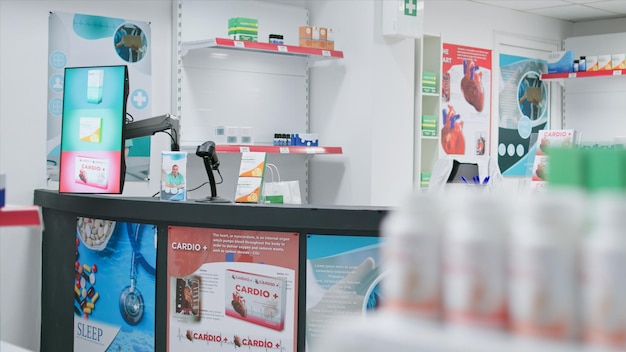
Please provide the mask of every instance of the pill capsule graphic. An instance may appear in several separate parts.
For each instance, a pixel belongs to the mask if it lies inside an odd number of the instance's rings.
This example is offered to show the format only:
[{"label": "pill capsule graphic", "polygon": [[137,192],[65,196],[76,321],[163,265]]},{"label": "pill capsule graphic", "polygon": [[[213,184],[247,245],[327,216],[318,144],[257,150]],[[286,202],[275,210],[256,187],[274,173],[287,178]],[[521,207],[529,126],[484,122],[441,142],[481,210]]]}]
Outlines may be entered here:
[{"label": "pill capsule graphic", "polygon": [[86,281],[84,277],[81,277],[80,282],[80,287],[85,288],[86,284]]},{"label": "pill capsule graphic", "polygon": [[74,288],[75,296],[78,297],[81,295],[79,290],[77,286],[74,286]]},{"label": "pill capsule graphic", "polygon": [[95,292],[94,288],[93,287],[92,285],[87,291],[87,295],[90,299],[91,298],[94,296]]},{"label": "pill capsule graphic", "polygon": [[94,273],[90,273],[89,278],[90,285],[91,283],[92,285],[95,284],[96,278],[95,279],[95,275]]},{"label": "pill capsule graphic", "polygon": [[80,316],[81,314],[81,312],[79,308],[74,305],[74,311],[76,315]]},{"label": "pill capsule graphic", "polygon": [[86,309],[88,308],[92,310],[96,307],[95,306],[94,303],[90,302],[89,302],[87,303],[86,304]]},{"label": "pill capsule graphic", "polygon": [[92,266],[92,270],[95,274],[97,271],[97,265],[94,263]]},{"label": "pill capsule graphic", "polygon": [[83,299],[80,304],[81,309],[84,310],[86,306],[87,302],[86,299]]},{"label": "pill capsule graphic", "polygon": [[85,271],[90,272],[91,272],[91,269],[89,265],[85,264],[83,264],[83,267]]},{"label": "pill capsule graphic", "polygon": [[91,301],[91,302],[95,304],[95,303],[98,299],[99,297],[99,293],[96,292]]},{"label": "pill capsule graphic", "polygon": [[85,288],[83,288],[81,292],[82,297],[85,298],[87,297],[87,292]]},{"label": "pill capsule graphic", "polygon": [[91,308],[87,307],[85,307],[83,311],[84,311],[85,314],[91,314]]}]

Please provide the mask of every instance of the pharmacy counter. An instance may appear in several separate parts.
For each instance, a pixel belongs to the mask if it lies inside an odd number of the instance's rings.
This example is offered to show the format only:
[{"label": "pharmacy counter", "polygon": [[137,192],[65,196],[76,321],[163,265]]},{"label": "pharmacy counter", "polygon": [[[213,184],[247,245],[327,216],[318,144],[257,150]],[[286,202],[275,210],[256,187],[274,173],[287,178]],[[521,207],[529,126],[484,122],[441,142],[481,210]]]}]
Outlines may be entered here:
[{"label": "pharmacy counter", "polygon": [[[34,204],[41,207],[44,226],[42,249],[42,282],[41,351],[73,351],[78,336],[81,343],[99,338],[102,331],[82,323],[76,323],[89,306],[91,299],[94,303],[93,290],[85,296],[85,292],[91,286],[101,285],[107,273],[103,270],[98,270],[98,284],[94,284],[95,278],[89,265],[82,271],[83,263],[88,261],[90,253],[79,253],[78,245],[80,241],[77,228],[78,217],[151,225],[155,234],[153,283],[156,292],[151,305],[145,304],[153,320],[154,351],[166,351],[168,328],[168,244],[168,237],[172,227],[223,229],[237,233],[252,231],[286,232],[298,234],[294,249],[300,254],[296,263],[298,292],[296,306],[298,317],[304,317],[306,238],[308,234],[377,237],[380,223],[388,209],[373,207],[359,207],[292,205],[222,204],[200,203],[192,201],[182,202],[161,201],[156,198],[137,198],[120,196],[63,194],[49,190],[34,190]],[[304,351],[304,319],[297,319],[297,351]],[[133,265],[146,259],[136,255],[136,242],[132,255]],[[122,255],[115,249],[105,253],[113,258]],[[118,275],[124,280],[128,280],[128,268]],[[132,243],[130,232],[123,240]],[[130,262],[130,255],[126,255],[122,263]],[[93,308],[96,312],[103,298]],[[83,318],[89,323],[86,312]],[[144,276],[137,279],[145,281]]]}]

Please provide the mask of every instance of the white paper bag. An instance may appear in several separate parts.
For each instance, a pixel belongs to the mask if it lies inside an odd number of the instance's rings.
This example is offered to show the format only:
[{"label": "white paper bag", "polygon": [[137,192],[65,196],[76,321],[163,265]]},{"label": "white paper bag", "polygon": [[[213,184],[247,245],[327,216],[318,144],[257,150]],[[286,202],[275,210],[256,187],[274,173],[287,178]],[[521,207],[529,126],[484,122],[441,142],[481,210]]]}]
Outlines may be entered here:
[{"label": "white paper bag", "polygon": [[[270,169],[271,181],[265,181],[262,191],[263,197],[265,203],[301,204],[302,204],[299,184],[299,180],[287,181],[281,181],[278,169],[274,164],[267,164],[266,166],[269,171]],[[279,200],[282,195],[282,202]]]}]

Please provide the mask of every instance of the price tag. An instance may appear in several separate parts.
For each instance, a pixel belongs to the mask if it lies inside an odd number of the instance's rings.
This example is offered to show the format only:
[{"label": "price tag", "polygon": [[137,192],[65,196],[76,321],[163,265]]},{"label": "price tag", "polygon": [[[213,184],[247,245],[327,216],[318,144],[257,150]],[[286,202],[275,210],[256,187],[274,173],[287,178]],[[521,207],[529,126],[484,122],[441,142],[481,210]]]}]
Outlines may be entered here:
[{"label": "price tag", "polygon": [[569,73],[568,78],[575,78],[576,77],[576,73]]},{"label": "price tag", "polygon": [[245,153],[250,152],[250,148],[245,146],[241,146],[240,148],[240,152],[243,153]]},{"label": "price tag", "polygon": [[306,148],[305,151],[306,154],[316,154],[316,148]]},{"label": "price tag", "polygon": [[613,71],[613,75],[615,76],[619,76],[622,75],[622,70],[620,69],[618,70]]},{"label": "price tag", "polygon": [[289,154],[290,152],[290,151],[289,147],[280,147],[279,150],[280,153],[283,154]]},{"label": "price tag", "polygon": [[241,41],[234,41],[234,47],[239,48],[245,48],[245,46],[243,42]]},{"label": "price tag", "polygon": [[288,48],[286,46],[282,45],[278,45],[278,51],[280,52],[284,52],[284,53],[288,52]]},{"label": "price tag", "polygon": [[322,50],[322,56],[329,57],[331,56],[331,52],[327,50]]}]

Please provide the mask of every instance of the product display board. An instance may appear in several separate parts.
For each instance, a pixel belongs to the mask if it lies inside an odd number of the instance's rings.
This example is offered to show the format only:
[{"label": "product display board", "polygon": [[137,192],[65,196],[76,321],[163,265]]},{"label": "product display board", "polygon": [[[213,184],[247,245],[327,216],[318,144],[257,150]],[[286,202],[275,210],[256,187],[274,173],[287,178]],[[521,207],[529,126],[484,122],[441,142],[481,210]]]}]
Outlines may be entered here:
[{"label": "product display board", "polygon": [[154,350],[155,326],[156,226],[83,217],[79,217],[76,226],[76,260],[74,266],[75,277],[74,284],[74,352],[92,352],[126,350]]},{"label": "product display board", "polygon": [[489,155],[491,140],[491,83],[492,77],[491,50],[443,43],[442,74],[442,100],[440,116],[440,155],[449,155],[476,156]]},{"label": "product display board", "polygon": [[222,351],[242,348],[248,351],[296,351],[297,341],[297,311],[299,248],[299,234],[294,233],[187,227],[169,227],[168,234],[167,304],[168,322],[167,351]]},{"label": "product display board", "polygon": [[329,235],[320,235],[308,234],[307,238],[306,317],[306,351],[311,352],[324,352],[315,347],[327,327],[331,325],[333,318],[342,317],[347,315],[364,316],[380,307],[382,298],[379,284],[384,276],[384,271],[380,266],[381,262],[380,253],[381,239],[377,237]]},{"label": "product display board", "polygon": [[90,193],[106,193],[117,194],[122,193],[124,182],[123,150],[124,146],[123,131],[125,122],[126,102],[128,87],[128,77],[127,66],[76,67],[65,69],[63,109],[60,160],[59,192]]}]

